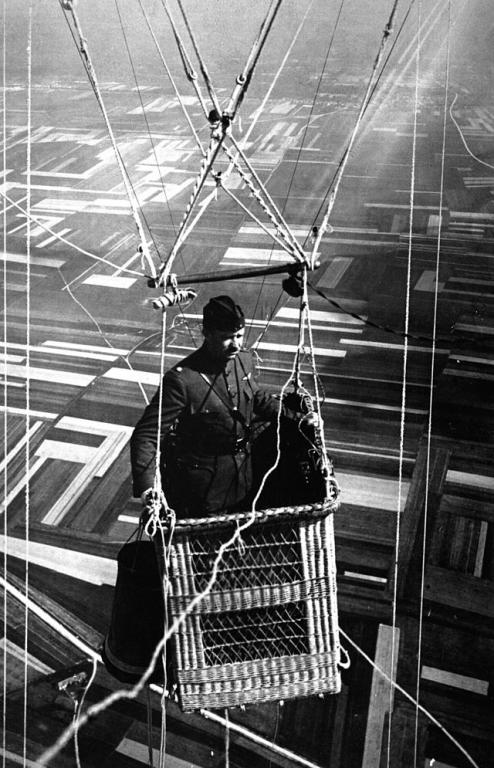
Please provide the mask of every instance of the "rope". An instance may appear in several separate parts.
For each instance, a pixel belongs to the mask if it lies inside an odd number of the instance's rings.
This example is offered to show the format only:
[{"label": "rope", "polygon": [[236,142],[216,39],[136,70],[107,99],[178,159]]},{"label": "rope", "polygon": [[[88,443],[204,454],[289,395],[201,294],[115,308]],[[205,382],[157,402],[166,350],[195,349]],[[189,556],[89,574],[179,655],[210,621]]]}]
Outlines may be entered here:
[{"label": "rope", "polygon": [[394,0],[390,16],[383,32],[380,46],[374,62],[371,74],[359,112],[347,146],[344,152],[337,171],[334,186],[330,194],[326,212],[313,243],[311,258],[311,266],[314,267],[317,252],[323,235],[327,230],[329,223],[329,219],[332,212],[341,181],[352,149],[371,95],[371,90],[375,74],[378,68],[384,52],[387,41],[391,33],[394,18],[399,0]]},{"label": "rope", "polygon": [[213,165],[220,148],[226,136],[227,126],[222,124],[219,132],[212,135],[206,155],[202,158],[200,171],[198,175],[181,221],[176,239],[166,262],[160,270],[159,283],[166,286],[173,264],[179,249],[194,226],[198,219],[186,230],[186,226],[198,199],[207,177]]},{"label": "rope", "polygon": [[81,768],[81,764],[79,752],[79,741],[78,737],[79,731],[79,723],[80,717],[86,696],[96,676],[97,670],[97,661],[94,657],[92,660],[92,671],[91,676],[87,684],[84,688],[82,695],[79,701],[75,700],[74,724],[74,743],[77,768]]},{"label": "rope", "polygon": [[[67,283],[62,271],[58,268],[57,270],[61,278],[64,283],[64,287],[72,299],[82,310],[88,317],[95,326],[99,334],[105,343],[110,349],[114,350],[114,347],[104,333],[99,323],[82,302],[76,297],[71,288],[69,283]],[[124,362],[131,371],[135,371],[129,359],[133,350],[130,350],[128,354],[123,355],[116,352],[116,356]],[[142,383],[139,380],[137,383],[146,404],[149,404],[149,399]]]},{"label": "rope", "polygon": [[201,92],[198,82],[197,74],[194,69],[186,51],[173,18],[169,10],[167,0],[160,0],[170,22],[175,39],[184,68],[185,74],[190,83],[192,84],[206,119],[208,117],[209,111]]},{"label": "rope", "polygon": [[221,114],[221,108],[205,63],[202,57],[194,34],[191,27],[186,13],[181,0],[176,0],[180,10],[187,30],[199,63],[200,69],[204,79],[211,101],[218,114]]},{"label": "rope", "polygon": [[[175,230],[173,216],[166,191],[166,186],[160,171],[160,166],[157,155],[155,143],[153,138],[146,111],[137,74],[132,57],[128,40],[119,6],[119,0],[114,0],[117,13],[127,53],[138,95],[142,113],[145,123],[153,154],[161,185],[161,189],[165,200],[173,230]],[[175,85],[170,73],[167,69],[172,84]],[[151,33],[154,35],[154,31],[150,28]],[[145,18],[149,26],[147,16]],[[167,62],[163,62],[165,67]],[[142,10],[142,3],[140,3],[141,8]],[[153,238],[153,243],[156,245]]]},{"label": "rope", "polygon": [[[392,671],[395,665],[396,643],[397,604],[398,592],[398,573],[401,526],[401,515],[403,490],[404,446],[406,416],[408,348],[408,340],[405,336],[403,354],[399,449],[397,506],[396,513],[395,547],[393,571],[392,628],[392,642],[390,667]],[[408,334],[410,316],[411,274],[414,213],[416,158],[418,106],[419,96],[420,50],[421,0],[418,0],[417,25],[417,36],[414,99],[412,151],[410,185],[409,207],[410,211],[409,220],[405,310],[405,334]],[[390,767],[393,700],[393,693],[390,687],[387,750],[387,766]]]},{"label": "rope", "polygon": [[230,725],[229,714],[228,709],[224,709],[225,729],[225,768],[230,768]]},{"label": "rope", "polygon": [[[292,254],[300,261],[306,262],[306,256],[302,248],[291,231],[281,212],[276,205],[256,171],[243,151],[242,147],[235,139],[233,135],[230,135],[230,139],[236,150],[242,159],[268,201],[271,208],[271,212],[262,199],[259,194],[246,175],[241,173],[242,177],[245,180],[255,197],[273,222],[280,235],[291,247],[296,253]],[[237,168],[241,172],[236,160],[227,149],[227,155]]]},{"label": "rope", "polygon": [[[139,0],[139,4],[150,33],[163,66],[166,72],[182,110],[191,131],[202,155],[205,156],[205,151],[193,124],[185,104],[177,87],[174,79],[165,59],[163,52],[150,21],[148,14],[142,4],[142,0]],[[181,42],[176,41],[180,51]]]},{"label": "rope", "polygon": [[[7,63],[6,4],[7,0],[3,0],[2,7],[2,131],[3,138],[2,157],[2,165],[5,180],[7,169],[7,80],[6,75]],[[5,587],[3,593],[3,615],[4,641],[2,661],[2,670],[3,674],[2,685],[2,767],[6,768],[7,692],[7,651],[8,629],[7,594]],[[8,278],[7,259],[3,260],[3,339],[4,360],[7,361],[8,341],[8,329],[7,320],[8,305],[7,282]],[[8,454],[8,369],[5,365],[3,385],[3,403],[4,407],[3,420],[3,454],[6,458]],[[8,526],[8,468],[6,460],[3,469],[4,500],[3,533],[5,542],[7,542]],[[7,254],[7,209],[4,204],[3,213],[3,252]],[[6,543],[3,550],[3,572],[6,576],[8,572],[8,549]]]},{"label": "rope", "polygon": [[[344,307],[337,301],[329,297],[319,288],[309,281],[310,288],[328,303],[344,314],[358,320],[364,325],[396,336],[405,339],[424,342],[432,345],[434,340],[432,336],[430,336],[401,331],[384,324],[380,324],[370,320],[357,313],[352,312]],[[476,346],[484,343],[482,339],[473,339],[459,334],[454,337],[455,345],[463,342],[467,344]],[[452,341],[451,336],[435,336],[435,342],[450,345]],[[453,326],[451,333],[455,330]]]},{"label": "rope", "polygon": [[[446,141],[447,105],[449,85],[450,67],[451,3],[449,3],[445,80],[444,91],[443,120],[439,208],[439,221],[436,254],[433,319],[433,342],[430,366],[429,411],[427,430],[427,443],[426,454],[424,512],[420,580],[419,621],[418,648],[416,669],[417,678],[415,696],[417,703],[420,698],[420,685],[422,661],[422,648],[426,563],[426,551],[428,523],[429,501],[429,485],[432,433],[433,396],[434,392],[435,350],[435,337],[437,321],[439,285],[439,274],[443,217]],[[414,741],[414,748],[415,764],[417,763],[418,741],[418,703],[416,709]]]},{"label": "rope", "polygon": [[272,0],[271,5],[262,24],[257,37],[252,47],[246,63],[242,72],[237,78],[237,83],[235,87],[226,110],[231,120],[233,120],[244,98],[250,83],[256,65],[276,16],[281,5],[282,0]]},{"label": "rope", "polygon": [[424,707],[420,704],[403,688],[382,669],[375,662],[364,650],[360,648],[344,630],[340,628],[340,632],[343,636],[350,644],[390,685],[418,708],[459,750],[466,758],[474,768],[481,768],[466,750],[444,726]]},{"label": "rope", "polygon": [[11,205],[24,214],[29,221],[33,222],[61,242],[82,254],[94,260],[107,265],[120,272],[125,273],[139,277],[143,276],[142,272],[138,272],[118,265],[102,257],[100,257],[82,248],[58,234],[50,227],[37,217],[29,213],[21,206],[2,190],[0,188],[0,195]]},{"label": "rope", "polygon": [[[229,188],[224,186],[222,180],[222,176],[217,173],[216,178],[217,184],[249,217],[253,221],[271,238],[284,250],[289,252],[291,256],[298,257],[291,249],[287,248],[287,244],[274,233],[268,229],[267,225],[255,216],[255,214],[251,211],[247,207]],[[243,174],[242,170],[240,174],[246,181],[249,185],[248,177]],[[260,205],[264,207],[263,201]],[[266,209],[268,216],[270,215]],[[277,224],[275,224],[276,230],[277,228]],[[222,148],[227,151],[225,147]]]},{"label": "rope", "polygon": [[341,0],[336,19],[330,39],[322,68],[320,74],[308,117],[305,126],[295,162],[286,194],[286,201],[288,200],[293,184],[308,130],[311,124],[312,118],[326,68],[336,32],[342,12],[345,0]]},{"label": "rope", "polygon": [[[186,75],[192,84],[203,109],[205,116],[209,114],[205,103],[197,83],[197,79],[180,37],[174,21],[169,11],[166,0],[162,0],[162,4],[170,21],[177,45],[183,62]],[[246,143],[256,124],[264,107],[268,100],[302,28],[311,6],[309,6],[294,36],[278,70],[260,106],[259,110],[250,125],[242,142]],[[175,245],[172,251],[173,257],[204,213],[211,202],[216,199],[216,191],[213,191],[201,204],[200,210],[187,230],[185,229],[190,211],[186,211],[186,219],[182,223]],[[223,180],[229,176],[235,166],[232,160],[227,169],[222,175]],[[166,284],[166,280],[163,276],[164,270],[160,272],[161,282]],[[294,239],[296,250],[300,249],[298,242]],[[212,161],[208,168],[207,173],[212,169]],[[206,164],[208,157],[204,155]],[[167,273],[170,274],[171,264]],[[305,253],[301,255],[305,258]]]},{"label": "rope", "polygon": [[[30,496],[30,401],[31,373],[30,368],[31,280],[31,231],[30,222],[28,218],[26,232],[26,373],[25,396],[26,410],[25,431],[26,435],[25,448],[25,461],[24,465],[26,477],[25,492],[25,592],[29,596],[29,574]],[[27,71],[27,82],[26,127],[27,141],[26,174],[27,185],[26,194],[26,205],[28,214],[31,210],[32,112],[32,43],[33,21],[33,0],[30,0],[28,12]],[[26,605],[24,613],[24,658],[23,673],[24,677],[23,696],[23,760],[27,761],[27,728],[28,706],[28,680],[29,658],[28,646],[29,636],[29,613]]]},{"label": "rope", "polygon": [[[306,768],[321,768],[321,766],[312,762],[301,756],[284,748],[269,740],[255,733],[231,720],[229,720],[228,726],[231,731],[237,733],[262,747],[267,749],[274,753],[279,755],[286,759],[289,763],[295,763]],[[226,727],[226,720],[215,712],[203,709],[199,713],[205,718]],[[283,761],[282,765],[287,764]]]},{"label": "rope", "polygon": [[450,106],[449,110],[449,114],[453,123],[457,129],[460,136],[462,142],[468,154],[477,162],[489,168],[494,170],[494,165],[482,160],[471,151],[467,143],[462,130],[458,123],[453,114],[453,108],[455,104],[459,94],[455,94],[455,96]]},{"label": "rope", "polygon": [[86,40],[83,35],[79,20],[75,9],[73,0],[59,0],[62,10],[67,12],[65,16],[68,22],[68,13],[70,13],[79,39],[79,53],[102,114],[115,155],[130,205],[140,240],[140,252],[146,264],[151,277],[156,277],[156,271],[150,255],[139,213],[138,201],[132,187],[118,147],[103,99],[94,68],[90,56]]}]

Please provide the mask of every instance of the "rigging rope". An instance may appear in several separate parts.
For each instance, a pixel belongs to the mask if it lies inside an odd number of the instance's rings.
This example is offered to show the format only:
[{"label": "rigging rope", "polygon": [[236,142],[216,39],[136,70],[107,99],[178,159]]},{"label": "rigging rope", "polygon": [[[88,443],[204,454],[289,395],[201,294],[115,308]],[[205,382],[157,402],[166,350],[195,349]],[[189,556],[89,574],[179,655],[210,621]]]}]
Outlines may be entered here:
[{"label": "rigging rope", "polygon": [[344,630],[340,628],[340,633],[359,654],[369,663],[371,667],[377,671],[379,675],[389,683],[391,687],[398,691],[407,699],[416,706],[458,749],[466,758],[473,768],[482,768],[478,764],[456,738],[424,707],[416,701],[412,695],[411,695],[394,680],[380,667],[375,662],[364,650],[360,648]]},{"label": "rigging rope", "polygon": [[[148,137],[150,141],[158,175],[160,180],[161,188],[168,211],[173,230],[175,231],[175,226],[171,209],[166,191],[166,186],[164,182],[163,177],[160,171],[160,165],[157,154],[155,144],[144,104],[135,66],[132,57],[128,40],[119,6],[119,0],[114,0],[118,18],[134,80],[139,100],[144,121],[145,121]],[[168,74],[173,84],[175,84],[170,74]],[[151,29],[153,34],[155,32]]]},{"label": "rigging rope", "polygon": [[[2,240],[4,257],[3,262],[3,312],[3,354],[4,358],[3,397],[4,412],[3,417],[3,454],[6,460],[8,453],[8,390],[9,378],[7,362],[8,344],[8,327],[7,322],[8,302],[7,283],[8,279],[7,260],[7,209],[4,202],[3,213],[3,231]],[[6,5],[7,0],[3,0],[2,7],[2,117],[2,135],[3,139],[2,152],[2,159],[3,181],[6,182],[7,172],[7,59],[6,53],[7,43],[6,29],[7,25],[6,14],[7,10]],[[8,630],[7,593],[5,586],[3,592],[3,608],[2,612],[4,632],[4,642],[2,652],[2,726],[2,767],[6,767],[7,693],[7,664]],[[3,532],[5,543],[3,551],[3,574],[7,577],[8,569],[7,525],[8,521],[8,463],[5,459],[3,467],[4,498],[3,503],[4,512],[3,519]]]},{"label": "rigging rope", "polygon": [[198,47],[197,41],[193,32],[183,5],[182,0],[176,0],[179,7],[188,33],[198,60],[201,72],[212,103],[218,114],[222,113],[219,101],[217,97],[208,71],[205,62],[202,57]]},{"label": "rigging rope", "polygon": [[[404,452],[408,374],[408,339],[405,334],[403,349],[401,407],[400,422],[398,477],[394,562],[393,567],[392,629],[392,636],[390,669],[394,670],[397,651],[396,627],[397,619],[398,580],[403,489]],[[418,110],[419,106],[420,56],[421,0],[417,2],[417,43],[415,51],[415,68],[412,147],[409,202],[409,222],[405,304],[405,321],[404,332],[408,335],[410,316],[411,278],[414,213]],[[390,766],[393,704],[393,692],[390,687],[389,699],[388,735],[387,742],[387,768]]]},{"label": "rigging rope", "polygon": [[68,240],[63,236],[58,234],[41,220],[30,212],[29,213],[21,206],[2,190],[0,188],[0,194],[7,202],[18,210],[38,226],[47,232],[59,241],[80,253],[94,260],[111,267],[117,271],[139,277],[143,277],[143,273],[125,267],[121,267],[105,258],[92,253],[84,249],[72,242]]},{"label": "rigging rope", "polygon": [[173,17],[170,12],[167,0],[160,0],[170,22],[179,53],[182,61],[186,77],[193,87],[206,119],[208,117],[209,111],[199,86],[197,74],[194,69],[181,38],[177,27]]},{"label": "rigging rope", "polygon": [[[149,31],[151,35],[160,59],[169,79],[178,100],[187,122],[202,155],[205,156],[205,150],[202,145],[202,143],[189,115],[188,111],[166,61],[161,47],[152,26],[148,15],[142,3],[142,0],[138,0],[138,1]],[[145,111],[143,105],[143,114]],[[178,40],[176,45],[179,45]]]},{"label": "rigging rope", "polygon": [[62,9],[69,24],[68,13],[70,13],[79,39],[79,53],[84,66],[103,117],[122,178],[134,219],[140,240],[139,250],[146,264],[151,277],[156,277],[156,270],[150,254],[139,212],[139,204],[135,192],[132,188],[128,174],[123,162],[102,96],[85,37],[83,35],[78,16],[75,9],[73,0],[59,0]]},{"label": "rigging rope", "polygon": [[[257,38],[252,47],[242,74],[237,79],[237,84],[233,91],[228,108],[220,115],[220,108],[210,93],[217,115],[218,121],[213,127],[209,147],[201,165],[201,169],[181,223],[177,237],[165,265],[160,271],[160,284],[166,286],[173,262],[179,249],[190,233],[193,227],[209,203],[214,198],[214,194],[201,204],[202,210],[191,226],[186,230],[187,224],[207,177],[211,170],[219,150],[222,145],[227,134],[232,138],[230,128],[238,107],[246,92],[256,64],[282,0],[273,1],[266,15]],[[203,72],[210,81],[209,77],[182,5],[179,1],[181,10]],[[174,34],[181,51],[186,52],[177,33]],[[299,247],[294,238],[294,247],[299,251]],[[231,172],[232,163],[227,173]],[[169,13],[172,26],[174,24]]]},{"label": "rigging rope", "polygon": [[312,248],[311,263],[313,269],[317,252],[323,235],[327,230],[329,223],[329,219],[332,212],[341,181],[347,165],[350,154],[370,99],[373,82],[391,32],[394,18],[399,0],[394,0],[393,6],[387,23],[383,32],[379,49],[375,59],[371,74],[349,142],[344,152],[337,171],[333,189],[330,193],[326,212],[319,227]]},{"label": "rigging rope", "polygon": [[453,114],[453,108],[458,98],[458,94],[456,93],[452,102],[449,109],[449,114],[453,123],[457,129],[460,136],[462,142],[468,154],[477,162],[489,168],[494,170],[494,165],[487,162],[483,160],[474,154],[470,149],[467,143],[462,130],[456,119]]},{"label": "rigging rope", "polygon": [[[30,414],[31,375],[30,367],[31,299],[31,223],[29,217],[26,222],[26,353],[25,366],[26,370],[25,389],[26,416],[25,423],[25,457],[24,468],[26,476],[25,491],[25,515],[24,519],[25,529],[25,592],[29,596],[30,578],[29,564],[30,546],[29,536],[30,532],[30,451],[31,447]],[[26,208],[29,215],[31,210],[32,116],[32,57],[33,25],[33,0],[30,0],[28,8],[27,74],[26,134],[26,178],[27,182],[26,199]],[[29,637],[29,613],[26,605],[24,613],[24,658],[23,673],[24,677],[23,696],[23,761],[27,760],[28,687],[29,653],[28,649]]]},{"label": "rigging rope", "polygon": [[415,763],[417,762],[418,742],[418,703],[420,699],[420,686],[422,666],[422,647],[424,604],[425,589],[428,518],[429,508],[429,483],[431,464],[432,425],[435,361],[435,355],[436,351],[435,338],[437,324],[438,308],[440,259],[442,239],[445,168],[447,116],[447,105],[449,88],[450,68],[451,3],[449,1],[448,10],[448,23],[443,110],[443,123],[441,157],[439,208],[439,221],[436,254],[433,317],[433,340],[430,366],[429,409],[427,429],[425,479],[424,510],[421,559],[420,584],[419,617],[418,650],[416,668],[416,683],[415,698],[417,702],[415,720],[414,749]]},{"label": "rigging rope", "polygon": [[237,78],[236,85],[232,94],[228,105],[226,111],[232,122],[244,98],[251,81],[255,68],[267,38],[275,19],[281,5],[282,0],[272,0],[271,5],[262,24],[257,37],[252,47],[246,63],[242,72]]},{"label": "rigging rope", "polygon": [[[273,222],[280,235],[291,248],[289,252],[302,263],[307,261],[306,255],[295,237],[291,231],[281,212],[270,195],[255,169],[244,152],[241,146],[236,140],[233,135],[230,135],[230,139],[236,150],[252,175],[269,204],[270,209],[262,200],[259,194],[246,175],[241,173],[242,178],[245,180],[249,188],[270,218]],[[227,150],[227,154],[232,163],[238,168],[237,159]]]}]

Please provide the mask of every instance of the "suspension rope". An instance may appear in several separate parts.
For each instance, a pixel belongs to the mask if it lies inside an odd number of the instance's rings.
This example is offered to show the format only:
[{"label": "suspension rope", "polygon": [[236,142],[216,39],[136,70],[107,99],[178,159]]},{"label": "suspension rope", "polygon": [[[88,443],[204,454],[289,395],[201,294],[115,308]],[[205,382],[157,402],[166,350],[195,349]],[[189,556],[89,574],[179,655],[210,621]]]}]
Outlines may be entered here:
[{"label": "suspension rope", "polygon": [[426,451],[424,511],[422,543],[420,581],[418,648],[416,667],[416,686],[415,693],[416,705],[414,743],[414,754],[415,764],[417,763],[418,741],[418,716],[422,660],[422,650],[426,565],[428,520],[429,516],[429,483],[431,464],[432,425],[434,382],[436,351],[435,337],[437,324],[439,288],[439,275],[442,238],[444,191],[446,144],[447,112],[450,70],[451,4],[449,1],[444,94],[440,181],[439,208],[439,220],[436,255],[433,315],[433,340],[430,367],[429,398]]},{"label": "suspension rope", "polygon": [[333,188],[329,196],[327,209],[313,243],[311,258],[311,263],[313,269],[314,267],[315,259],[323,235],[326,231],[328,227],[330,218],[342,178],[344,173],[365,112],[370,98],[374,78],[380,64],[387,42],[392,31],[392,27],[398,3],[398,0],[394,0],[393,6],[382,36],[380,46],[374,62],[371,74],[349,142],[344,152],[337,171]]},{"label": "suspension rope", "polygon": [[[25,514],[24,518],[25,528],[24,536],[25,570],[25,593],[29,596],[30,578],[29,566],[30,544],[30,454],[31,445],[30,418],[31,371],[30,369],[31,295],[31,223],[28,217],[26,224],[26,354],[25,365],[26,369],[25,398],[26,415],[25,422],[25,455],[24,470],[26,475],[25,492]],[[27,70],[26,138],[26,178],[27,182],[26,197],[26,207],[29,215],[31,208],[32,136],[32,63],[33,21],[33,0],[30,0],[28,10]],[[28,689],[29,649],[29,612],[26,605],[24,613],[23,708],[23,761],[27,760]]]},{"label": "suspension rope", "polygon": [[[3,353],[5,365],[3,384],[3,403],[4,407],[3,420],[3,454],[6,458],[8,454],[8,392],[9,378],[7,362],[8,344],[8,297],[7,286],[8,280],[7,257],[7,208],[4,203],[3,212],[3,235],[2,239],[4,256],[3,265],[3,318]],[[3,139],[2,154],[3,181],[6,182],[7,168],[7,57],[6,53],[7,43],[6,29],[7,25],[7,0],[3,0],[2,7],[2,132]],[[4,586],[3,591],[3,612],[4,641],[2,657],[2,670],[3,674],[2,685],[2,768],[6,767],[7,696],[8,621],[7,600],[7,592]],[[3,550],[3,573],[6,577],[8,573],[8,549],[7,545],[8,525],[8,462],[5,460],[3,468],[3,479],[4,493],[3,506],[4,510],[3,519],[3,532],[5,544]]]},{"label": "suspension rope", "polygon": [[67,22],[70,26],[68,15],[70,12],[79,42],[79,53],[103,117],[128,198],[140,240],[140,252],[146,264],[150,276],[156,278],[156,270],[150,254],[139,212],[139,205],[136,194],[132,187],[118,147],[105,105],[90,55],[86,40],[83,34],[77,13],[76,13],[73,0],[59,0]]},{"label": "suspension rope", "polygon": [[[205,115],[208,116],[208,111],[199,89],[191,64],[177,30],[176,25],[169,11],[166,0],[162,0],[162,4],[168,16],[182,59],[187,77],[192,83]],[[216,199],[216,191],[212,191],[202,202],[198,213],[190,226],[186,228],[192,208],[194,204],[192,195],[189,205],[192,201],[192,207],[185,213],[172,253],[174,259],[177,251],[185,241],[211,202]],[[292,49],[298,37],[312,5],[311,2],[294,36],[288,49],[255,117],[251,123],[242,143],[246,143],[257,122],[268,99],[278,79]],[[227,169],[222,175],[222,183],[228,177],[236,166],[232,159]],[[160,283],[166,283],[165,269],[160,271]],[[213,163],[208,163],[207,156],[204,161],[207,166],[206,176],[212,169]],[[300,253],[300,247],[297,240],[293,238],[295,249]],[[166,274],[170,274],[171,268],[170,264]],[[247,177],[243,176],[244,180],[247,184]],[[305,255],[302,250],[302,256],[305,261]],[[200,184],[201,172],[198,180]]]},{"label": "suspension rope", "polygon": [[206,155],[201,162],[201,168],[185,210],[182,220],[180,224],[176,239],[166,262],[161,268],[159,274],[159,283],[166,286],[175,259],[179,250],[192,228],[185,229],[194,208],[197,203],[199,196],[216,158],[220,148],[226,136],[228,126],[222,123],[219,130],[212,135]]},{"label": "suspension rope", "polygon": [[108,259],[99,256],[84,249],[55,232],[51,227],[47,225],[38,217],[27,211],[2,190],[0,188],[0,195],[12,206],[21,212],[25,217],[50,234],[59,241],[80,253],[94,260],[111,267],[120,272],[139,277],[143,277],[143,273],[125,267],[121,267]]},{"label": "suspension rope", "polygon": [[[143,118],[145,122],[148,136],[151,146],[162,191],[169,215],[173,230],[175,231],[175,226],[172,212],[166,191],[166,187],[161,172],[155,144],[148,119],[144,102],[133,59],[131,53],[128,39],[119,5],[119,0],[114,0],[117,14],[125,45],[126,50],[141,108]],[[173,79],[168,71],[171,82],[175,85]],[[150,28],[153,35],[155,31]],[[163,63],[166,68],[166,62]],[[142,3],[140,3],[141,7],[142,10]],[[147,22],[147,16],[145,16]]]},{"label": "suspension rope", "polygon": [[193,67],[179,33],[174,19],[170,12],[167,0],[161,0],[162,5],[166,13],[171,25],[173,34],[180,54],[186,76],[189,82],[192,84],[204,114],[207,118],[209,111],[199,86],[198,81],[198,77]]},{"label": "suspension rope", "polygon": [[[138,0],[142,12],[162,64],[166,72],[184,115],[198,147],[202,155],[205,156],[206,152],[202,145],[202,143],[192,121],[188,111],[171,72],[169,68],[158,40],[155,33],[148,15],[142,3],[142,0]],[[180,43],[177,41],[180,50]]]},{"label": "suspension rope", "polygon": [[[364,325],[386,333],[394,335],[402,339],[406,339],[416,341],[420,341],[432,345],[434,340],[432,336],[401,331],[385,324],[379,324],[357,313],[351,311],[347,309],[337,301],[328,296],[319,288],[309,281],[310,288],[328,303],[342,313],[359,321]],[[463,343],[476,346],[484,343],[482,339],[473,339],[469,337],[459,334],[454,336],[455,344]],[[451,345],[451,336],[435,336],[435,342]],[[451,333],[455,330],[453,327]]]},{"label": "suspension rope", "polygon": [[287,191],[285,199],[285,204],[283,208],[283,213],[291,192],[302,151],[303,150],[308,130],[311,124],[313,115],[322,83],[324,74],[326,69],[336,33],[344,6],[345,0],[341,0],[326,53],[323,65],[321,70],[309,113],[303,132]]},{"label": "suspension rope", "polygon": [[[245,174],[241,174],[243,178],[256,198],[275,225],[279,234],[291,247],[294,252],[294,255],[299,261],[306,262],[306,255],[290,229],[281,212],[269,194],[268,191],[240,145],[231,133],[229,138],[249,171],[252,175],[269,204],[270,210],[263,201],[253,185],[249,182],[248,178]],[[227,154],[232,163],[238,168],[236,159],[227,149]]]},{"label": "suspension rope", "polygon": [[183,5],[181,0],[176,0],[179,7],[188,33],[198,60],[200,69],[212,103],[218,114],[222,113],[219,101],[216,94],[204,60],[201,55],[195,36],[193,32]]},{"label": "suspension rope", "polygon": [[[275,223],[275,231],[270,230],[267,225],[258,218],[228,187],[223,184],[222,177],[219,173],[215,176],[217,185],[244,211],[249,218],[253,221],[271,238],[284,250],[288,252],[291,256],[298,257],[277,234],[277,223]],[[263,206],[262,201],[261,204]]]},{"label": "suspension rope", "polygon": [[457,129],[462,142],[468,154],[477,162],[489,168],[494,170],[494,165],[487,162],[483,160],[473,153],[467,143],[463,132],[458,122],[453,114],[453,108],[458,98],[458,93],[456,93],[452,102],[449,109],[449,114],[453,123]]},{"label": "suspension rope", "polygon": [[[406,417],[408,371],[408,338],[405,337],[403,346],[402,379],[399,448],[398,479],[395,542],[393,573],[392,622],[392,636],[390,668],[394,671],[395,659],[397,651],[396,629],[397,619],[398,578],[403,490],[404,449]],[[415,77],[413,119],[413,129],[409,205],[409,220],[405,308],[405,320],[404,333],[408,334],[410,317],[411,275],[415,192],[417,133],[417,126],[419,103],[420,61],[421,0],[417,2],[417,43],[415,53]],[[393,701],[393,692],[390,688],[387,748],[387,768],[390,767]]]},{"label": "suspension rope", "polygon": [[[152,36],[161,59],[173,87],[178,100],[196,142],[202,155],[206,158],[206,152],[190,118],[188,111],[172,76],[146,12],[139,0],[142,9],[150,32]],[[264,202],[258,191],[252,183],[228,148],[223,144],[222,147],[243,180],[247,185],[254,196],[275,226],[276,231],[280,230],[280,235],[288,241],[288,236],[281,231],[280,226],[269,208]],[[219,172],[215,177],[218,186],[222,188],[269,236],[273,235],[228,188],[223,185]],[[165,9],[169,17],[176,40],[182,55],[186,72],[190,70],[190,62],[185,49],[176,29],[175,23],[165,3]],[[192,83],[204,111],[207,117],[207,108],[200,92],[196,77],[189,77]],[[300,251],[300,245],[295,241],[290,253],[296,257],[292,250]],[[274,238],[277,243],[286,249],[282,239]],[[187,230],[187,235],[191,233],[192,227]]]},{"label": "suspension rope", "polygon": [[474,768],[481,768],[481,767],[451,733],[436,719],[433,714],[420,704],[403,688],[379,666],[375,662],[344,630],[340,628],[340,633],[348,642],[370,665],[383,678],[389,683],[391,687],[398,691],[408,700],[418,708],[458,749],[466,758]]},{"label": "suspension rope", "polygon": [[262,50],[280,7],[282,0],[272,0],[271,5],[268,11],[259,31],[258,36],[253,45],[242,72],[237,78],[236,85],[230,99],[226,112],[232,121],[233,120],[245,96]]}]

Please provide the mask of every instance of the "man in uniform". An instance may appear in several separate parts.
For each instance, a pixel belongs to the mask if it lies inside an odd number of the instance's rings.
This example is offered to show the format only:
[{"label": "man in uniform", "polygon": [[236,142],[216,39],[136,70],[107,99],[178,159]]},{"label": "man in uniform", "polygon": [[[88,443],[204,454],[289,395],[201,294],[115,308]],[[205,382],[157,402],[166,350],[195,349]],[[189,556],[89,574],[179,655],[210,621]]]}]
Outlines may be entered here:
[{"label": "man in uniform", "polygon": [[[210,300],[203,310],[203,345],[168,371],[164,376],[162,390],[161,433],[162,478],[167,502],[181,516],[200,516],[222,511],[235,511],[249,508],[253,492],[250,435],[254,416],[269,421],[276,420],[280,401],[258,387],[253,379],[250,354],[242,350],[245,328],[244,311],[228,296],[218,296]],[[159,412],[159,390],[135,427],[131,440],[131,454],[134,494],[145,502],[154,484]],[[284,412],[287,417],[300,419],[303,415]]]}]

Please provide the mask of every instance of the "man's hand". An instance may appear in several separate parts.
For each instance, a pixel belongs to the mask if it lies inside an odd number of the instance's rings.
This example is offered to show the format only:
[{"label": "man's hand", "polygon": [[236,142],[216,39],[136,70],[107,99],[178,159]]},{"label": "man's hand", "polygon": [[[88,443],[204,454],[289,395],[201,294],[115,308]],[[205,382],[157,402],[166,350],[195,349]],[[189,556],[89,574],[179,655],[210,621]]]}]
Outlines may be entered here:
[{"label": "man's hand", "polygon": [[319,427],[321,423],[321,419],[319,417],[318,412],[312,411],[303,416],[300,420],[299,424],[301,425],[304,424],[315,428]]},{"label": "man's hand", "polygon": [[144,508],[150,507],[154,503],[159,501],[159,493],[152,488],[148,488],[148,489],[141,493],[140,499],[142,504]]}]

